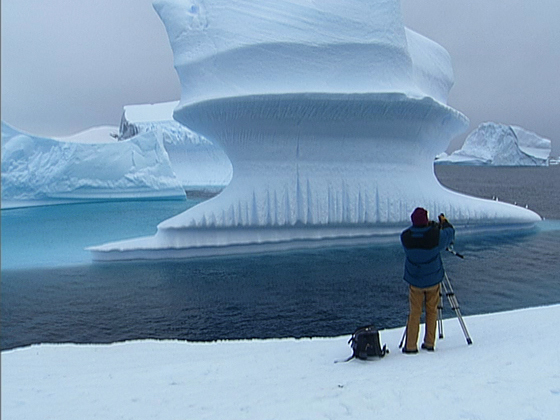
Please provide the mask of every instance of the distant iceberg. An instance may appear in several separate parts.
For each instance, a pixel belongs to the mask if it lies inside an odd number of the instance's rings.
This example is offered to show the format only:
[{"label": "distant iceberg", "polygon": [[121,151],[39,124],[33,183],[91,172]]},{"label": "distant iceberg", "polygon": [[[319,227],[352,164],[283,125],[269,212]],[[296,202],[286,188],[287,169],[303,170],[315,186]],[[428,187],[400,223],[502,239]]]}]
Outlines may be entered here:
[{"label": "distant iceberg", "polygon": [[395,239],[410,220],[409,215],[416,206],[425,206],[434,218],[441,211],[463,230],[518,229],[534,225],[541,217],[525,208],[469,197],[449,191],[440,185],[433,172],[433,158],[447,147],[451,139],[465,130],[469,123],[465,116],[445,104],[454,80],[449,55],[440,45],[404,27],[399,0],[360,0],[311,2],[306,0],[266,0],[251,2],[244,0],[216,0],[210,3],[191,0],[158,0],[153,3],[167,30],[182,88],[181,101],[173,113],[176,121],[222,146],[233,165],[233,180],[221,194],[161,223],[155,236],[116,242],[90,248],[95,260],[172,258],[365,243]]},{"label": "distant iceberg", "polygon": [[185,190],[204,190],[219,191],[230,183],[232,176],[232,165],[222,148],[205,138],[190,130],[173,119],[173,112],[179,103],[178,101],[164,103],[133,105],[125,106],[119,129],[119,140],[129,139],[141,133],[156,132],[162,137],[163,144],[168,154],[171,167]]},{"label": "distant iceberg", "polygon": [[488,122],[480,125],[466,138],[462,148],[449,155],[442,154],[436,159],[436,163],[443,164],[501,166],[548,166],[551,149],[551,141],[540,137],[536,134],[520,127]]},{"label": "distant iceberg", "polygon": [[26,134],[2,122],[1,164],[2,208],[89,201],[138,198],[160,198],[185,199],[185,193],[171,168],[167,153],[154,133],[146,133],[124,142],[118,142],[109,134],[118,131],[111,127],[102,127],[94,129],[65,138],[65,141]]}]

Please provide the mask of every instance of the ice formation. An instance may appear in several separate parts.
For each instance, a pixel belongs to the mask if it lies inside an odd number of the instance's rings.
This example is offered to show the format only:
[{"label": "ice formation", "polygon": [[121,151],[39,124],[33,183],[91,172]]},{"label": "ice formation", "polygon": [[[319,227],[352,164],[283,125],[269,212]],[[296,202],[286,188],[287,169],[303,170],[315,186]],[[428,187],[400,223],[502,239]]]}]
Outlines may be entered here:
[{"label": "ice formation", "polygon": [[48,138],[39,137],[24,133],[2,122],[2,153],[1,162],[2,208],[62,203],[67,202],[138,198],[185,198],[185,193],[172,170],[166,153],[155,133],[146,133],[124,142],[118,142],[109,135],[106,127],[88,131],[68,138],[64,141]]},{"label": "ice formation", "polygon": [[444,155],[437,159],[435,163],[444,164],[511,166],[548,166],[551,149],[551,141],[540,137],[536,134],[519,127],[488,122],[480,125],[466,138],[462,148],[448,156]]},{"label": "ice formation", "polygon": [[478,229],[530,226],[541,218],[524,208],[468,197],[446,190],[438,183],[433,171],[433,158],[446,148],[452,138],[467,128],[467,118],[445,104],[453,79],[449,55],[441,46],[403,26],[399,0],[321,0],[264,0],[257,2],[245,0],[158,0],[153,4],[166,26],[182,88],[181,101],[174,113],[174,119],[222,146],[233,164],[233,180],[220,195],[160,224],[156,235],[92,247],[94,260],[181,257],[359,243],[394,238],[409,221],[409,214],[419,204],[429,209],[433,217],[443,211],[458,227]]},{"label": "ice formation", "polygon": [[173,170],[181,183],[186,190],[204,190],[219,191],[231,181],[232,173],[232,167],[230,161],[221,147],[185,127],[173,119],[173,111],[180,101],[163,103],[125,106],[119,130],[119,139],[124,140],[146,132],[156,131],[160,133]]}]

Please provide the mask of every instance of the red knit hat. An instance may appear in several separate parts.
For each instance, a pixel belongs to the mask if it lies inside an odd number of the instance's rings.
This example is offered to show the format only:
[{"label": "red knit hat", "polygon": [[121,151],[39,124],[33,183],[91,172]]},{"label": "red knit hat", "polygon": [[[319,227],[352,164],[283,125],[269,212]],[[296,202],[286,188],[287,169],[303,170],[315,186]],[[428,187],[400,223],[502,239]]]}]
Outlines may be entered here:
[{"label": "red knit hat", "polygon": [[429,221],[428,216],[428,211],[423,208],[419,207],[415,209],[411,215],[411,219],[414,226],[424,226],[428,225]]}]

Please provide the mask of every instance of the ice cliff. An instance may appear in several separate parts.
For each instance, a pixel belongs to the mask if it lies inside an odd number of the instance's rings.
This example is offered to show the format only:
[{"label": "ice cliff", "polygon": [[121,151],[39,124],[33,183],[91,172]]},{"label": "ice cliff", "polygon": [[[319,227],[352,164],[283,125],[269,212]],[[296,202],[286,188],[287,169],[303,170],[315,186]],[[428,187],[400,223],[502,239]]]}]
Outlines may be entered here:
[{"label": "ice cliff", "polygon": [[145,133],[122,143],[104,134],[105,141],[100,141],[99,130],[95,133],[90,131],[61,140],[39,137],[24,133],[2,122],[1,161],[2,208],[70,202],[135,198],[185,198],[185,193],[171,168],[167,154],[154,133]]},{"label": "ice cliff", "polygon": [[433,158],[447,148],[450,139],[467,129],[467,117],[445,104],[454,79],[449,55],[441,46],[403,26],[399,0],[326,0],[319,2],[307,0],[213,0],[156,0],[153,5],[166,26],[182,88],[181,100],[174,112],[175,120],[222,146],[233,164],[233,180],[220,195],[160,224],[156,235],[92,247],[94,260],[181,257],[359,243],[398,238],[399,231],[409,223],[409,214],[418,205],[428,208],[434,218],[441,211],[463,230],[520,228],[541,220],[537,214],[519,207],[468,197],[444,189],[433,175]]},{"label": "ice cliff", "polygon": [[519,127],[488,122],[480,125],[466,138],[462,148],[449,155],[443,155],[437,159],[435,163],[444,164],[511,166],[548,166],[551,149],[551,141],[540,137],[536,134]]},{"label": "ice cliff", "polygon": [[221,189],[231,182],[232,168],[230,161],[221,147],[185,127],[173,119],[173,111],[179,101],[164,103],[125,106],[119,130],[119,139],[123,140],[131,138],[141,133],[152,132],[158,132],[161,136],[173,170],[181,183],[186,190]]}]

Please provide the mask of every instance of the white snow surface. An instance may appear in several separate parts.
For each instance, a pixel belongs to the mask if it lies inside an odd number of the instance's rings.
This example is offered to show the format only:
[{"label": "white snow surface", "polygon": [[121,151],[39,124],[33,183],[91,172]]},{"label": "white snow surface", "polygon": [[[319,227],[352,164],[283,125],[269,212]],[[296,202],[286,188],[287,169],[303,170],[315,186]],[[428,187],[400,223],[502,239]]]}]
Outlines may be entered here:
[{"label": "white snow surface", "polygon": [[156,131],[161,137],[173,170],[184,188],[188,190],[194,189],[217,188],[221,189],[231,182],[233,168],[230,161],[222,148],[211,141],[173,120],[173,112],[180,101],[165,102],[167,103],[131,105],[125,106],[119,130],[119,139],[124,140],[143,133]]},{"label": "white snow surface", "polygon": [[140,341],[101,345],[39,345],[2,352],[2,418],[13,420],[42,419],[162,419],[344,419],[349,418],[458,420],[463,419],[551,420],[557,418],[560,407],[560,336],[556,332],[560,305],[465,317],[465,322],[474,343],[468,347],[456,318],[444,320],[445,339],[437,341],[435,352],[404,356],[397,347],[404,329],[381,330],[380,336],[391,352],[382,359],[333,363],[349,356],[348,336],[331,338],[254,340],[204,343],[180,341]]},{"label": "white snow surface", "polygon": [[2,122],[2,208],[89,201],[114,199],[147,198],[185,198],[185,192],[172,170],[167,154],[155,133],[146,133],[124,142],[99,142],[100,137],[106,139],[107,128],[90,131],[91,137],[83,133],[73,136],[73,141],[64,141],[34,136],[20,131]]},{"label": "white snow surface", "polygon": [[454,152],[450,156],[445,155],[436,160],[436,163],[444,164],[507,166],[548,166],[551,149],[551,141],[543,138],[534,133],[517,126],[513,126],[491,122],[487,122],[480,125],[466,138],[462,148]]}]

